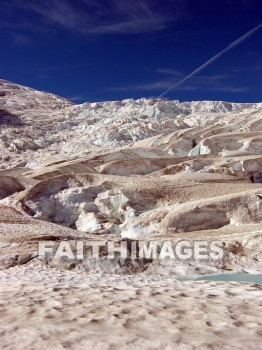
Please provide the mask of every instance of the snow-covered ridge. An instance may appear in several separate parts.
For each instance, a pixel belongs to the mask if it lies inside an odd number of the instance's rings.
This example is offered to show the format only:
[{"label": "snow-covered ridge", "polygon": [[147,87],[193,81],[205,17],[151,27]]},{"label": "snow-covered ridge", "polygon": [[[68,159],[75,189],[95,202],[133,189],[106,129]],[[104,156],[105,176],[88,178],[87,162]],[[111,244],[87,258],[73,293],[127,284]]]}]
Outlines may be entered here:
[{"label": "snow-covered ridge", "polygon": [[[0,79],[0,116],[1,128],[0,133],[1,139],[2,159],[7,159],[8,164],[18,164],[26,159],[30,159],[29,166],[34,168],[48,151],[51,155],[61,154],[67,157],[83,156],[92,153],[100,152],[102,148],[109,150],[113,148],[131,146],[153,137],[158,137],[149,144],[156,146],[170,139],[160,135],[172,135],[171,139],[176,140],[180,131],[190,129],[199,128],[222,127],[226,130],[237,130],[253,118],[255,123],[253,127],[260,131],[259,121],[262,107],[262,103],[234,103],[219,101],[202,101],[184,102],[155,99],[129,99],[118,101],[95,102],[93,103],[87,102],[79,105],[75,105],[68,101],[52,94],[42,92]],[[192,144],[198,140],[199,136],[191,136],[187,140],[185,137],[179,147],[169,143],[170,155],[187,155],[192,148]],[[235,125],[229,128],[230,124]]]},{"label": "snow-covered ridge", "polygon": [[157,119],[163,118],[174,117],[180,114],[190,114],[196,112],[220,113],[222,114],[231,112],[242,111],[248,109],[257,109],[262,107],[262,103],[235,103],[220,101],[203,101],[181,102],[177,100],[148,99],[142,98],[137,100],[129,99],[118,101],[97,102],[93,103],[86,103],[75,106],[72,107],[72,111],[76,111],[78,112],[82,111],[86,113],[97,114],[106,114],[111,113],[122,114],[126,113],[127,116],[132,116],[135,112],[140,115],[143,115]]}]

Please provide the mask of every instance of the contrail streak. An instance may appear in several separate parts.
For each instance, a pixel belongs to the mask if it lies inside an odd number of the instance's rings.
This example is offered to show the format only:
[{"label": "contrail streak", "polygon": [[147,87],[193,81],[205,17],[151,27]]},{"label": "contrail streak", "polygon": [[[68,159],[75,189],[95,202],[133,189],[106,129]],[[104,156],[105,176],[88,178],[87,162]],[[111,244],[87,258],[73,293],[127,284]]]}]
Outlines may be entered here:
[{"label": "contrail streak", "polygon": [[245,40],[253,34],[262,27],[262,23],[260,23],[260,24],[249,31],[236,40],[230,44],[224,49],[215,55],[206,62],[194,70],[194,71],[171,87],[158,96],[158,98],[160,98],[167,94],[167,93],[183,83],[184,82],[201,71],[213,62],[230,50],[241,43],[241,42]]}]

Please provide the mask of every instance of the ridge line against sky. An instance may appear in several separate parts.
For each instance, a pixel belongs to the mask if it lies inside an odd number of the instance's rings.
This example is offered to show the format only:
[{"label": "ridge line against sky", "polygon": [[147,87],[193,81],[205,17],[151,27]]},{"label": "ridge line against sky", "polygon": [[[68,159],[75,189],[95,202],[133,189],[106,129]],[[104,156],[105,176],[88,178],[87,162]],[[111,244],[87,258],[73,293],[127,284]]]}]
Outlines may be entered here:
[{"label": "ridge line against sky", "polygon": [[207,61],[203,64],[197,68],[195,70],[165,91],[158,96],[158,98],[160,98],[167,94],[169,92],[177,87],[204,69],[219,58],[220,57],[235,47],[248,38],[262,27],[262,23],[261,23],[234,41],[230,44],[224,49],[213,56]]}]

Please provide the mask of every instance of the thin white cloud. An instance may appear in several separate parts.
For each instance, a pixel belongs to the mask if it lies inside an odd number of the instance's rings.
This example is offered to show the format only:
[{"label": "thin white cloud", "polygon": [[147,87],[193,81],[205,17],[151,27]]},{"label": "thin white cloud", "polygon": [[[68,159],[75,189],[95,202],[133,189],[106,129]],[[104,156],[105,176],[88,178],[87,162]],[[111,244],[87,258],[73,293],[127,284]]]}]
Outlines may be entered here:
[{"label": "thin white cloud", "polygon": [[168,68],[160,68],[156,69],[156,72],[159,73],[173,76],[180,77],[184,75],[181,71],[176,70]]},{"label": "thin white cloud", "polygon": [[250,90],[251,89],[247,86],[239,87],[223,86],[225,87],[220,87],[216,88],[216,91],[221,91],[226,92],[237,93],[246,92]]},{"label": "thin white cloud", "polygon": [[[206,76],[202,75],[193,77],[191,83],[183,85],[182,87],[178,86],[175,91],[195,91],[199,90],[206,91],[212,91],[237,92],[244,92],[249,90],[248,86],[237,87],[229,85],[227,82],[227,75],[222,75]],[[174,84],[177,79],[178,78],[173,77],[148,83],[144,83],[134,84],[129,86],[123,87],[113,87],[106,89],[110,91],[123,92],[143,92],[141,91],[149,92],[147,91],[157,92],[161,90],[166,89],[170,87],[170,85]]]},{"label": "thin white cloud", "polygon": [[[17,0],[9,0],[8,4],[8,8],[18,8],[32,12],[37,16],[39,26],[47,24],[58,25],[67,29],[89,34],[118,33],[127,33],[132,34],[154,32],[161,30],[167,27],[169,23],[180,19],[184,16],[185,12],[180,0],[173,4],[174,10],[172,14],[165,11],[165,6],[153,7],[157,2],[149,0],[137,0],[132,2],[117,0],[105,0],[102,2],[91,0],[81,0],[77,2],[73,2],[68,0],[48,0],[29,1]],[[187,0],[183,1],[187,4]]]},{"label": "thin white cloud", "polygon": [[85,99],[82,95],[79,95],[70,97],[67,98],[73,102],[77,102],[85,100]]}]

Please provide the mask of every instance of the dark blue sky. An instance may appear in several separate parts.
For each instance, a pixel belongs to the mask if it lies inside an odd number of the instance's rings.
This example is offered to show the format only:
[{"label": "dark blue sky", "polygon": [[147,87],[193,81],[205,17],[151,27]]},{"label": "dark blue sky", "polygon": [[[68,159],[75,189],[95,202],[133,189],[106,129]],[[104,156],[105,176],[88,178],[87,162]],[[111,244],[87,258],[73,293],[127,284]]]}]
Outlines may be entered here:
[{"label": "dark blue sky", "polygon": [[[0,0],[0,46],[1,77],[27,86],[61,95],[76,102],[110,100],[158,96],[177,82],[182,79],[232,42],[262,22],[262,0],[256,0],[100,0]],[[223,100],[241,102],[261,102],[262,74],[262,29],[258,29],[255,33],[197,74],[166,95],[168,99],[191,100]]]}]

